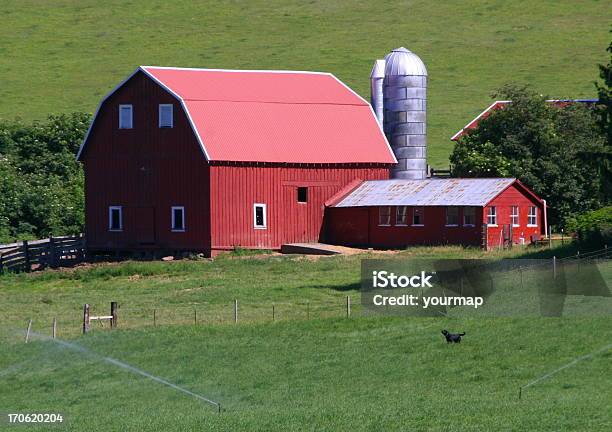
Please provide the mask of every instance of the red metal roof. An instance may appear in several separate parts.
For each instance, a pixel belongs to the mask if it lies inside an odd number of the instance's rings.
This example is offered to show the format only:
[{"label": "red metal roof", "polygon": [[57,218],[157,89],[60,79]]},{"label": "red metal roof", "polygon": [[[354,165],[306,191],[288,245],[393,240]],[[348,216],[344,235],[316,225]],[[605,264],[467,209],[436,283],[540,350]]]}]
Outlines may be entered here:
[{"label": "red metal roof", "polygon": [[182,103],[209,161],[269,162],[274,163],[396,163],[395,158],[368,103],[331,74],[312,72],[264,71],[235,71],[150,67],[139,68],[177,97]]}]

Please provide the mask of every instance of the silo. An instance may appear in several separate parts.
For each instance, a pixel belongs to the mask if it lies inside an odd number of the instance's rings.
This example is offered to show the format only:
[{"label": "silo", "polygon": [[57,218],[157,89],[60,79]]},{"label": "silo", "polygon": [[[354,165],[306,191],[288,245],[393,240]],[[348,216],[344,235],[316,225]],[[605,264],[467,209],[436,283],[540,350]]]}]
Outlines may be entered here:
[{"label": "silo", "polygon": [[401,179],[424,179],[427,175],[426,148],[426,101],[427,71],[424,64],[418,56],[403,47],[394,50],[385,57],[385,74],[383,86],[384,102],[383,124],[385,133],[399,163],[391,171],[391,177]]},{"label": "silo", "polygon": [[371,89],[371,104],[378,121],[381,126],[383,126],[383,97],[383,82],[385,74],[385,61],[380,59],[375,61],[370,77]]}]

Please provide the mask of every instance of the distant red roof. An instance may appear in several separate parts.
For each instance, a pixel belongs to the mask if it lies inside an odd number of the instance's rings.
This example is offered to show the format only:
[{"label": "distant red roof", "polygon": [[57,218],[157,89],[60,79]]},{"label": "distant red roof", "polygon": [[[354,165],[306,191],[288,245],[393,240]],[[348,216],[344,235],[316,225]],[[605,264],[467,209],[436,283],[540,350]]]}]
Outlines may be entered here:
[{"label": "distant red roof", "polygon": [[[495,101],[486,109],[454,135],[450,139],[457,142],[465,133],[468,130],[477,128],[479,121],[489,116],[494,111],[502,108],[513,101],[504,100],[500,101]],[[553,99],[545,102],[559,106],[565,106],[574,103],[583,103],[590,104],[597,103],[599,99],[575,99],[571,100]]]},{"label": "distant red roof", "polygon": [[180,102],[190,120],[204,153],[209,161],[345,164],[350,163],[373,163],[394,164],[396,160],[368,102],[363,99],[330,73],[279,71],[244,71],[174,68],[143,66],[136,71],[142,71],[176,97]]}]

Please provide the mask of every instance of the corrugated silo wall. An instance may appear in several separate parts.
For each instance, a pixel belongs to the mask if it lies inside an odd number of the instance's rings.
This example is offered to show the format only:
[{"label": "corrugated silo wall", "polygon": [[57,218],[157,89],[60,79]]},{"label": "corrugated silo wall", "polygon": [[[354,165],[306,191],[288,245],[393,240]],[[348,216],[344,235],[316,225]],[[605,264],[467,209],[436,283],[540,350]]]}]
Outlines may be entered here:
[{"label": "corrugated silo wall", "polygon": [[427,176],[426,147],[427,143],[426,136],[426,98],[427,76],[387,76],[384,80],[384,130],[388,140],[398,160],[397,166],[392,169],[391,174],[392,178],[409,179],[423,179]]}]

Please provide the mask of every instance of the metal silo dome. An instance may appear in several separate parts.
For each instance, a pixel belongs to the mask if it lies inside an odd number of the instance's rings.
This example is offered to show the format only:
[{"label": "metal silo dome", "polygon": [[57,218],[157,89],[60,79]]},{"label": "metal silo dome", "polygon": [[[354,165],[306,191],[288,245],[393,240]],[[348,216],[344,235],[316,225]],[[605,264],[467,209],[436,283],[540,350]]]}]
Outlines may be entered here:
[{"label": "metal silo dome", "polygon": [[427,177],[426,146],[426,105],[427,71],[425,65],[419,57],[405,48],[401,47],[393,51],[385,56],[385,75],[383,85],[383,129],[398,161],[397,165],[391,169],[391,177],[402,179],[423,179]]},{"label": "metal silo dome", "polygon": [[391,51],[392,52],[385,56],[385,76],[427,76],[428,74],[424,63],[418,56],[404,47],[400,47]]}]

